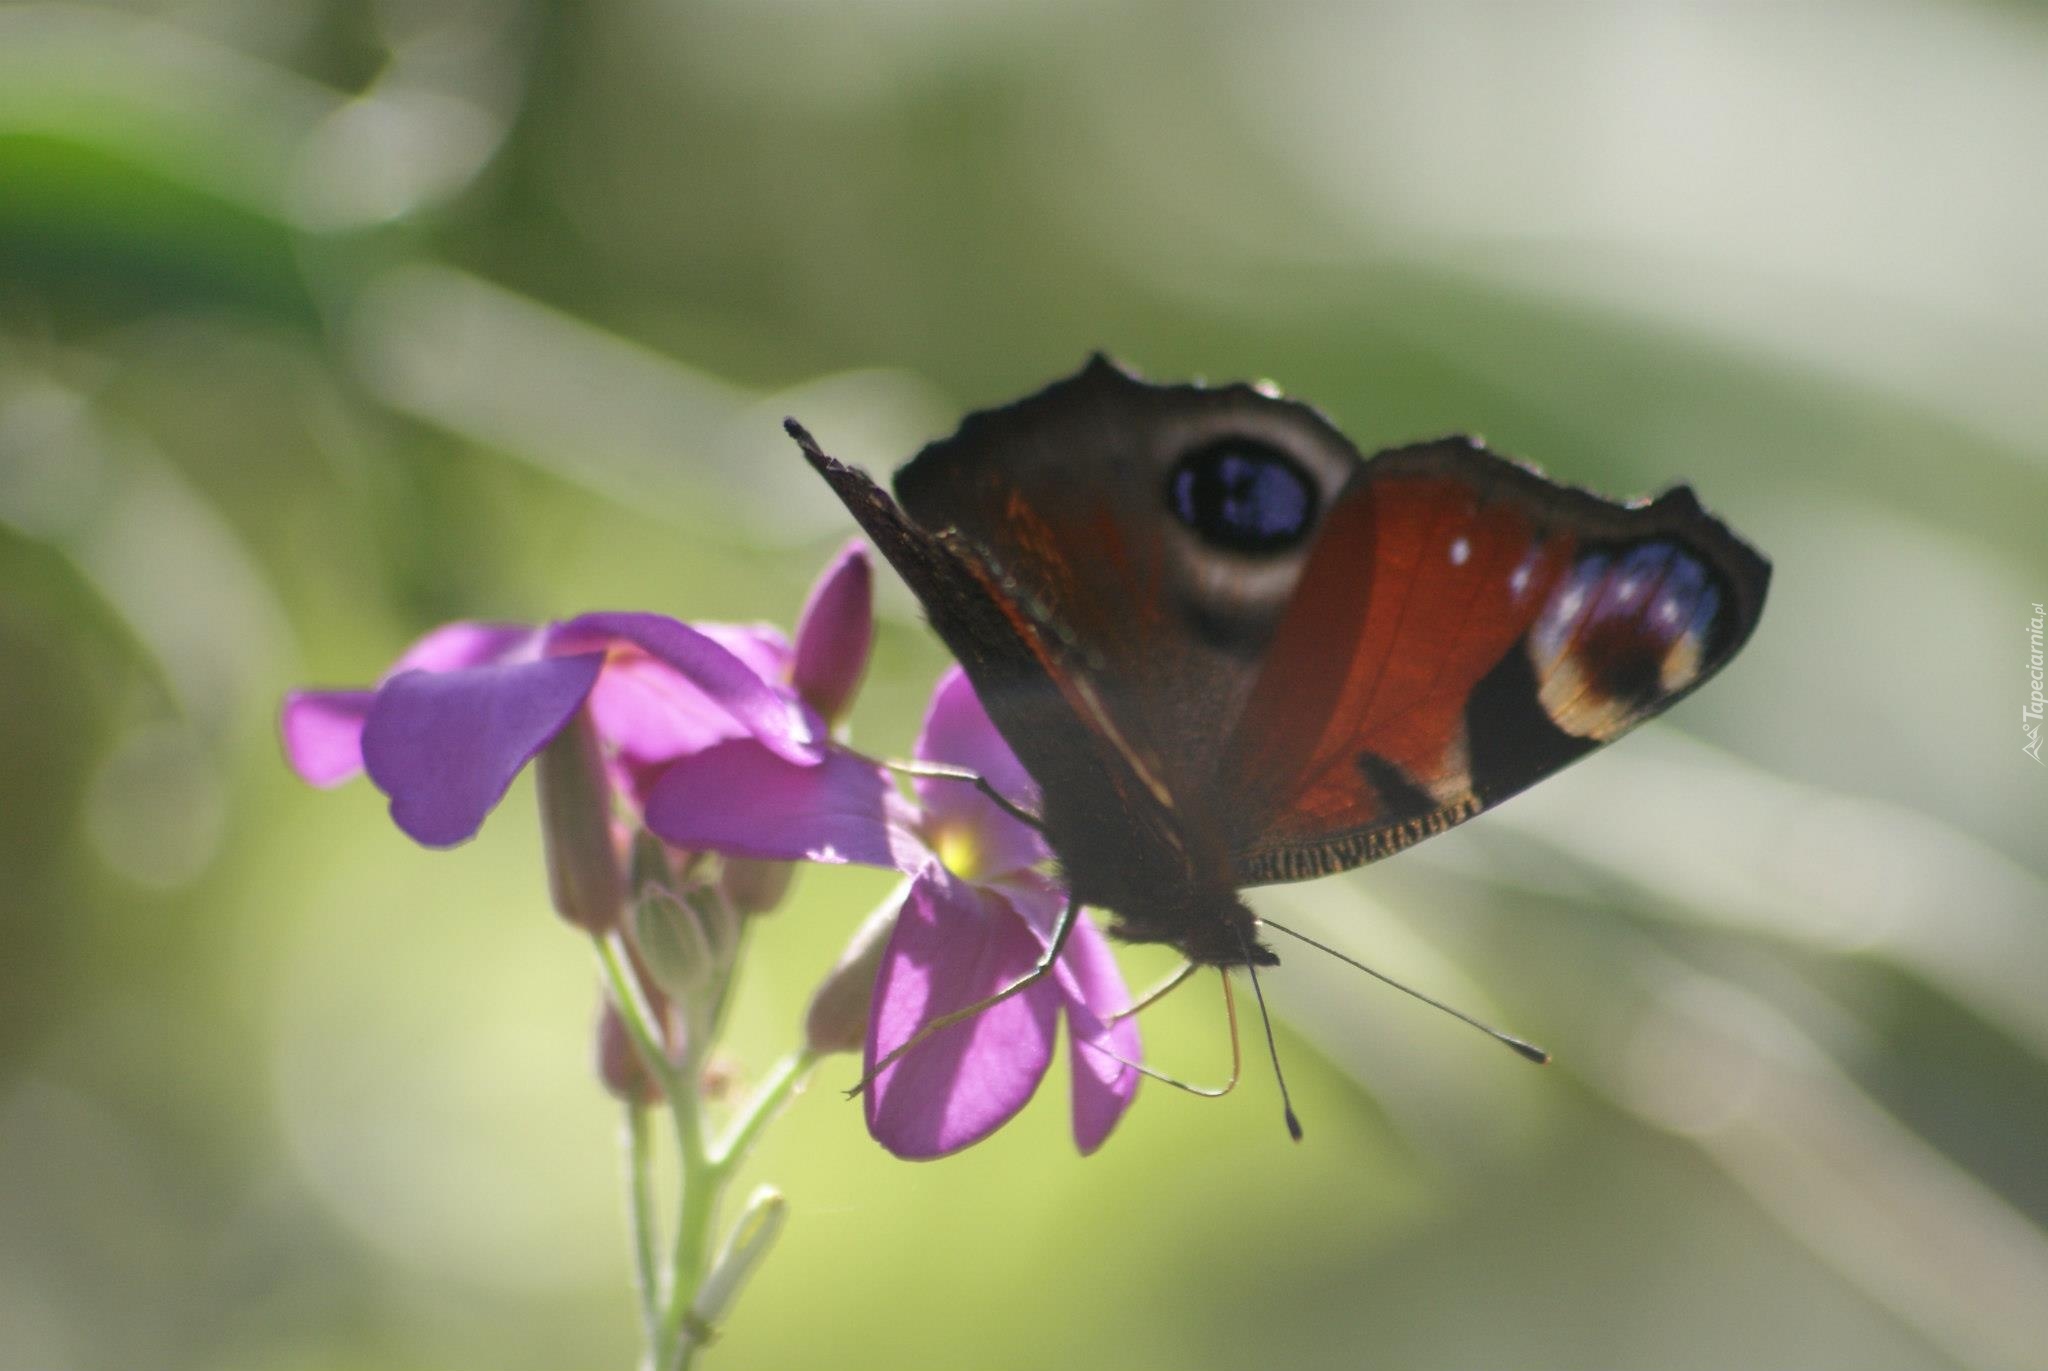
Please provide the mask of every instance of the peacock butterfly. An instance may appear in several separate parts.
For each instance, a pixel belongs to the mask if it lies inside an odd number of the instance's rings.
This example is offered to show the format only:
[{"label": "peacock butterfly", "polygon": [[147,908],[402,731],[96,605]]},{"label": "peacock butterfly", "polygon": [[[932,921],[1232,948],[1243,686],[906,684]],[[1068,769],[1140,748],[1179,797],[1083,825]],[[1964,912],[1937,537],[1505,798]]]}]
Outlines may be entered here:
[{"label": "peacock butterfly", "polygon": [[1112,932],[1129,941],[1169,943],[1198,965],[1274,964],[1239,888],[1318,876],[1372,862],[1469,819],[1675,704],[1725,665],[1757,625],[1770,565],[1679,485],[1647,502],[1611,503],[1456,436],[1363,457],[1317,412],[1261,386],[1149,385],[1098,355],[1077,374],[1011,405],[969,416],[951,438],[931,444],[895,475],[896,500],[789,424],[806,455],[917,596],[1042,795],[1041,823],[1076,902],[1114,912]]}]

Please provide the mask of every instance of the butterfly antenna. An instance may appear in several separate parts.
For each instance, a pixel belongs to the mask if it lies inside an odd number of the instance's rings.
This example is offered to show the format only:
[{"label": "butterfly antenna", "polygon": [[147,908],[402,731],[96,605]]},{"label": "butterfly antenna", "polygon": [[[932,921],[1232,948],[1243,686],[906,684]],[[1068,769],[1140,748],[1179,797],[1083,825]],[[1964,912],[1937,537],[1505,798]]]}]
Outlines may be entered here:
[{"label": "butterfly antenna", "polygon": [[[1278,1056],[1270,1019],[1248,940],[1242,929],[1238,927],[1237,934],[1246,956],[1245,965],[1249,975],[1259,1009],[1271,1060],[1282,1101],[1286,1126],[1293,1140],[1299,1143],[1303,1137],[1303,1129],[1293,1108]],[[1235,1018],[1232,1016],[1233,1040],[1235,1039]]]},{"label": "butterfly antenna", "polygon": [[1444,1012],[1493,1038],[1526,1059],[1540,1065],[1550,1062],[1550,1053],[1527,1041],[1499,1030],[1466,1013],[1440,1001],[1306,935],[1261,916],[1260,923],[1326,953],[1408,995]]}]

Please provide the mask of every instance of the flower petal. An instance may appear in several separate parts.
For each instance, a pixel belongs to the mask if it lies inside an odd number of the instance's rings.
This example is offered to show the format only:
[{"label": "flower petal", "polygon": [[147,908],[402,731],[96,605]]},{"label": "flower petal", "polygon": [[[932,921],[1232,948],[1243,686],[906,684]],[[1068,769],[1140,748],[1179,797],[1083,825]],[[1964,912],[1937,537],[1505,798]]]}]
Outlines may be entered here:
[{"label": "flower petal", "polygon": [[668,766],[653,783],[644,806],[649,829],[673,846],[748,857],[862,864],[915,872],[928,856],[912,832],[914,817],[887,773],[870,760],[834,748],[815,766],[792,765],[749,737],[722,742]]},{"label": "flower petal", "polygon": [[474,621],[456,621],[437,627],[415,641],[388,671],[385,680],[410,670],[441,672],[498,663],[517,657],[538,656],[539,636],[537,630],[528,625]]},{"label": "flower petal", "polygon": [[609,647],[613,640],[622,640],[667,663],[777,755],[801,764],[815,763],[823,753],[818,729],[801,706],[708,634],[666,616],[644,613],[600,613],[584,615],[556,626],[549,632],[549,653],[569,653]]},{"label": "flower petal", "polygon": [[[869,1086],[864,1101],[871,1135],[896,1156],[916,1160],[948,1155],[982,1139],[1019,1111],[1035,1091],[1050,1063],[1060,991],[1049,979],[934,1035],[880,1074]],[[921,872],[904,903],[878,973],[864,1060],[866,1068],[914,1035],[931,1018],[978,1003],[1031,969],[1040,954],[1040,942],[1000,895],[960,881],[934,861]]]},{"label": "flower petal", "polygon": [[1058,881],[1040,871],[1020,870],[982,883],[1002,893],[1040,942],[1041,948],[1049,948],[1060,916],[1069,900],[1067,889]]},{"label": "flower petal", "polygon": [[[306,782],[323,788],[341,784],[362,770],[361,733],[376,691],[289,691],[281,708],[280,727],[289,763]],[[439,626],[415,641],[382,677],[384,681],[413,670],[440,672],[500,662],[521,655],[532,657],[539,635],[526,625],[459,621]]]},{"label": "flower petal", "polygon": [[[988,780],[995,790],[1027,811],[1036,811],[1040,791],[988,717],[963,670],[956,666],[947,669],[936,685],[914,753],[915,758],[966,769]],[[957,780],[920,779],[914,785],[932,831],[964,826],[973,832],[980,872],[999,873],[1034,866],[1051,856],[1042,834],[1011,817],[971,785]]]},{"label": "flower petal", "polygon": [[[1111,1016],[1129,1007],[1131,996],[1106,937],[1083,913],[1078,919],[1053,973],[1061,988],[1069,1028],[1074,1136],[1083,1156],[1099,1148],[1131,1102],[1143,1074],[1124,1064],[1142,1062],[1142,1045],[1135,1019],[1110,1022]],[[1070,895],[1058,882],[1035,870],[1014,873],[995,883],[1044,948],[1048,947]]]},{"label": "flower petal", "polygon": [[780,628],[765,622],[738,624],[700,621],[691,626],[724,647],[762,678],[772,683],[785,682],[790,677],[794,655],[789,639]]},{"label": "flower petal", "polygon": [[471,838],[519,771],[562,727],[586,698],[605,660],[601,654],[594,653],[440,672],[409,671],[391,679],[378,692],[362,733],[362,755],[372,781],[391,798],[391,813],[399,828],[426,846],[449,846]]},{"label": "flower petal", "polygon": [[846,714],[865,670],[873,637],[872,596],[873,572],[865,543],[855,539],[847,543],[822,574],[809,595],[798,622],[790,681],[800,696],[829,721]]},{"label": "flower petal", "polygon": [[721,741],[752,737],[747,728],[690,681],[661,660],[632,647],[614,648],[591,695],[590,707],[600,735],[612,746],[628,771],[645,783],[652,781],[657,770],[676,758],[697,753]]},{"label": "flower petal", "polygon": [[1084,1156],[1095,1151],[1109,1135],[1135,1096],[1142,1074],[1125,1064],[1141,1062],[1142,1046],[1136,1021],[1128,1018],[1111,1023],[1108,1017],[1129,1007],[1131,998],[1106,937],[1084,917],[1074,930],[1056,968],[1065,999],[1069,1036],[1073,1133],[1077,1147]]},{"label": "flower petal", "polygon": [[286,694],[280,714],[280,730],[288,762],[304,781],[324,789],[352,779],[362,768],[361,735],[365,718],[375,697],[374,691],[296,691]]}]

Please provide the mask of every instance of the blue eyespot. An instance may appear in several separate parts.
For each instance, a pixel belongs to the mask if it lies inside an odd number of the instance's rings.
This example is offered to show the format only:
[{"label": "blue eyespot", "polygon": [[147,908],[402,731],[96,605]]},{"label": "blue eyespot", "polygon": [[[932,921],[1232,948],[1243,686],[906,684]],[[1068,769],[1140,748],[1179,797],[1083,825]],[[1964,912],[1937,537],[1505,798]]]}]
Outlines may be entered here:
[{"label": "blue eyespot", "polygon": [[1317,491],[1310,477],[1296,461],[1279,450],[1250,439],[1233,436],[1187,453],[1173,468],[1167,482],[1167,502],[1174,515],[1203,540],[1222,549],[1248,553],[1272,553],[1292,548],[1304,540],[1316,522]]}]

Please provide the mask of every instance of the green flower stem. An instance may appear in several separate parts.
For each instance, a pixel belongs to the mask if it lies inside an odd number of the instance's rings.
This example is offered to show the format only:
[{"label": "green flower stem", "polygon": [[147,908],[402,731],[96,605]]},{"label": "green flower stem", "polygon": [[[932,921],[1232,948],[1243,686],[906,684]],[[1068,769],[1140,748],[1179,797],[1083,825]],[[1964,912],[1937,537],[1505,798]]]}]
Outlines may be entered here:
[{"label": "green flower stem", "polygon": [[680,1093],[694,1097],[694,1089],[680,1089],[686,1085],[695,1085],[689,1074],[670,1059],[652,1009],[645,998],[620,934],[613,932],[595,939],[597,954],[613,1002],[646,1069],[653,1075],[671,1101]]},{"label": "green flower stem", "polygon": [[669,1269],[668,1300],[655,1340],[657,1371],[685,1371],[699,1346],[707,1340],[707,1330],[688,1325],[687,1318],[705,1271],[712,1229],[725,1180],[708,1161],[695,1088],[669,1095],[679,1155],[680,1193]]},{"label": "green flower stem", "polygon": [[[715,1308],[700,1314],[696,1305],[706,1275],[713,1274],[706,1264],[713,1216],[725,1189],[765,1127],[791,1097],[816,1060],[808,1051],[797,1050],[782,1057],[740,1111],[715,1149],[706,1148],[701,1132],[682,1150],[685,1194],[696,1184],[703,1203],[693,1206],[686,1201],[678,1226],[674,1279],[662,1331],[666,1340],[657,1345],[674,1348],[671,1361],[662,1364],[673,1371],[685,1371],[697,1350],[717,1332],[710,1320],[721,1316],[746,1272],[736,1271],[720,1285],[725,1288]],[[766,1244],[747,1245],[735,1254],[750,1268],[758,1262]]]},{"label": "green flower stem", "polygon": [[784,1056],[775,1066],[744,1109],[734,1120],[711,1155],[712,1164],[725,1171],[732,1169],[751,1149],[763,1128],[789,1099],[815,1063],[816,1055],[800,1048]]},{"label": "green flower stem", "polygon": [[657,1263],[657,1230],[653,1211],[652,1152],[648,1110],[639,1104],[625,1104],[622,1137],[626,1153],[629,1220],[633,1239],[635,1285],[639,1301],[644,1337],[651,1348],[659,1324],[662,1294],[660,1272]]},{"label": "green flower stem", "polygon": [[[716,1330],[694,1310],[711,1268],[712,1233],[723,1192],[768,1123],[791,1098],[817,1058],[801,1048],[781,1059],[736,1115],[715,1146],[708,1140],[697,1085],[705,1044],[689,1043],[683,1062],[669,1060],[661,1032],[641,990],[621,936],[615,932],[596,940],[597,954],[615,1005],[644,1065],[662,1085],[675,1132],[679,1175],[678,1209],[665,1279],[653,1270],[655,1244],[644,1111],[632,1110],[628,1130],[629,1168],[635,1251],[650,1339],[649,1366],[655,1371],[684,1371]],[[750,1241],[727,1244],[748,1269],[720,1273],[718,1306],[707,1317],[717,1318],[771,1240],[780,1221],[779,1208],[765,1233]]]}]

